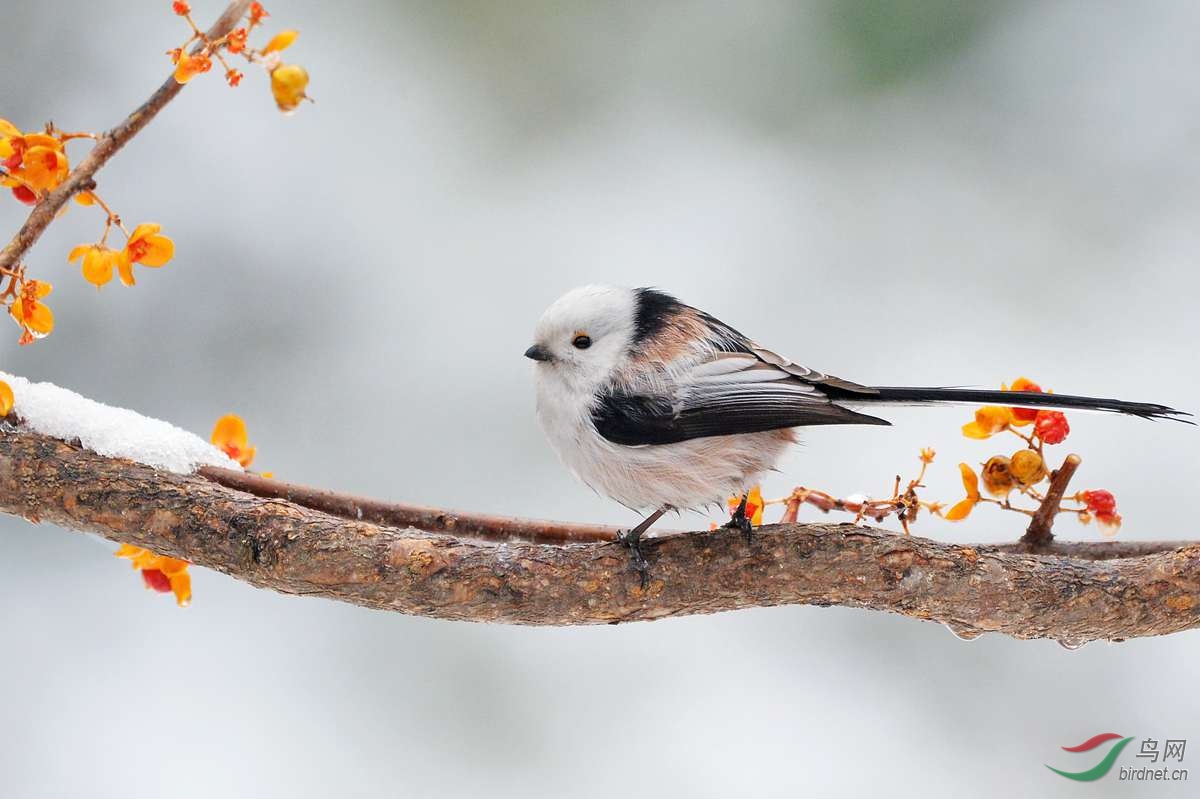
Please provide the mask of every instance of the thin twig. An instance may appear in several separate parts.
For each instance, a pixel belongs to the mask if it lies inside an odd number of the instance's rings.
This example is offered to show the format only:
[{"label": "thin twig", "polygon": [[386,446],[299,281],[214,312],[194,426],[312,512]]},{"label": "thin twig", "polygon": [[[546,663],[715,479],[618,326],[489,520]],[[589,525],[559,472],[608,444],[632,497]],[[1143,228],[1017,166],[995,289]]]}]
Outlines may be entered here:
[{"label": "thin twig", "polygon": [[[42,197],[33,208],[23,225],[0,253],[0,269],[9,269],[17,265],[56,217],[59,211],[77,192],[94,188],[94,175],[131,139],[147,125],[184,87],[171,76],[147,100],[115,127],[98,137],[94,147],[56,188]],[[208,31],[209,38],[218,38],[228,33],[246,13],[250,5],[250,0],[234,0]]]},{"label": "thin twig", "polygon": [[582,543],[609,542],[616,539],[619,527],[535,520],[476,513],[466,513],[411,504],[388,502],[266,478],[252,474],[214,467],[203,467],[197,471],[203,477],[221,485],[261,497],[283,499],[301,506],[343,518],[402,528],[413,527],[423,530],[497,541],[524,540],[536,543]]},{"label": "thin twig", "polygon": [[1021,540],[1025,544],[1035,547],[1044,547],[1053,540],[1052,527],[1055,519],[1060,510],[1061,503],[1069,483],[1082,461],[1078,455],[1071,454],[1066,457],[1061,467],[1052,474],[1046,494]]}]

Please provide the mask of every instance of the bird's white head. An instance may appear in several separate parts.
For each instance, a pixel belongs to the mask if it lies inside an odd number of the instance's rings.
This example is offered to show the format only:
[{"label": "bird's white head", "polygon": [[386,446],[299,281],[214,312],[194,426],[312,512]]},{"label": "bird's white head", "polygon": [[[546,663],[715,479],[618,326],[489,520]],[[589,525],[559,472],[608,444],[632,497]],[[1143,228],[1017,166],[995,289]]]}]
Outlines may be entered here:
[{"label": "bird's white head", "polygon": [[602,384],[626,363],[635,336],[637,304],[637,291],[628,288],[598,285],[575,288],[557,300],[544,312],[535,329],[534,342],[523,354],[536,362],[539,380],[551,378],[575,389],[590,390]]}]

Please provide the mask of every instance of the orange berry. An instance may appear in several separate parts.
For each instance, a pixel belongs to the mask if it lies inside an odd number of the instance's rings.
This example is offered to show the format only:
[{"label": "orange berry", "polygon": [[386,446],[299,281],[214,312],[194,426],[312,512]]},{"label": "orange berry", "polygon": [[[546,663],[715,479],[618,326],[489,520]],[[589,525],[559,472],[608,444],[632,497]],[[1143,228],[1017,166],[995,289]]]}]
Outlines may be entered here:
[{"label": "orange berry", "polygon": [[290,113],[307,97],[306,90],[309,80],[307,72],[299,65],[285,65],[277,66],[271,73],[271,89],[278,107],[283,112]]},{"label": "orange berry", "polygon": [[249,467],[256,455],[256,448],[249,445],[247,428],[244,421],[235,414],[227,414],[219,419],[215,425],[210,438],[211,442],[244,467]]},{"label": "orange berry", "polygon": [[289,29],[281,32],[272,38],[262,49],[260,54],[265,55],[275,52],[279,52],[287,48],[295,41],[299,34],[296,30]]},{"label": "orange berry", "polygon": [[132,265],[136,263],[155,268],[163,266],[173,258],[175,246],[173,240],[159,233],[161,226],[153,223],[144,223],[138,225],[130,235],[124,248],[119,254],[116,264],[120,278],[125,285],[131,286],[135,284]]},{"label": "orange berry", "polygon": [[212,66],[212,62],[208,55],[200,54],[182,56],[177,63],[176,70],[174,74],[175,79],[178,83],[185,84],[198,75],[209,71]]},{"label": "orange berry", "polygon": [[995,496],[1005,496],[1013,490],[1015,484],[1011,473],[1010,458],[1003,456],[993,456],[984,464],[982,478],[985,488]]},{"label": "orange berry", "polygon": [[28,280],[21,286],[18,297],[13,301],[8,310],[10,315],[22,329],[19,344],[26,345],[49,334],[54,327],[54,317],[49,308],[39,301],[52,292],[52,285],[46,281]]},{"label": "orange berry", "polygon": [[149,589],[163,593],[170,592],[174,594],[178,605],[182,607],[189,605],[192,598],[190,576],[188,572],[189,562],[183,560],[157,554],[149,550],[128,544],[121,544],[115,553],[116,557],[129,559],[133,568],[141,571],[144,584]]},{"label": "orange berry", "polygon": [[147,569],[142,571],[142,575],[143,581],[146,587],[157,592],[162,593],[170,592],[171,588],[169,579],[160,569]]},{"label": "orange berry", "polygon": [[1012,454],[1010,461],[1010,472],[1015,481],[1023,486],[1030,486],[1041,482],[1048,474],[1043,458],[1035,449],[1025,449]]},{"label": "orange berry", "polygon": [[89,282],[98,287],[103,286],[111,280],[115,269],[119,265],[120,253],[105,246],[97,244],[90,245],[80,245],[72,249],[68,256],[70,263],[80,259],[83,277]]},{"label": "orange berry", "polygon": [[962,431],[965,437],[976,439],[985,439],[996,433],[1005,430],[1012,422],[1012,413],[1010,408],[997,406],[986,406],[976,410],[974,421],[963,426]]},{"label": "orange berry", "polygon": [[237,28],[228,35],[226,45],[229,52],[235,54],[243,52],[247,43],[248,32],[246,28]]},{"label": "orange berry", "polygon": [[963,486],[967,497],[958,502],[946,512],[944,518],[949,521],[958,521],[967,517],[975,506],[980,501],[979,486],[979,478],[971,467],[965,463],[960,463],[959,467]]}]

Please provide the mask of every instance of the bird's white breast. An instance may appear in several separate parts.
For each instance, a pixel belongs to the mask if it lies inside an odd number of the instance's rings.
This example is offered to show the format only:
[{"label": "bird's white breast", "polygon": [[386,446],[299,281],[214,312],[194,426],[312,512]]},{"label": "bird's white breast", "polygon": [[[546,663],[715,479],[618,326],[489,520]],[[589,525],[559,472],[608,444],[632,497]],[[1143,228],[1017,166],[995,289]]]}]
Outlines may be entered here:
[{"label": "bird's white breast", "polygon": [[592,420],[593,391],[570,385],[539,368],[537,378],[537,414],[545,434],[565,465],[582,481],[599,492],[633,509],[648,510],[666,506],[678,509],[692,509],[722,501],[747,489],[761,473],[771,468],[795,436],[789,429],[728,436],[717,436],[659,445],[626,446],[613,443],[599,435]]}]

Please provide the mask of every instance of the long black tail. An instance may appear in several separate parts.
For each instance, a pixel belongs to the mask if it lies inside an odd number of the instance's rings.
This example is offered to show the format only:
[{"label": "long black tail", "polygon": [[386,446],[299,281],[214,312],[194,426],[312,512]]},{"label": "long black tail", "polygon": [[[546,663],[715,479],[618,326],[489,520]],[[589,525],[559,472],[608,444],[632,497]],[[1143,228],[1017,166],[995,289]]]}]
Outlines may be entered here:
[{"label": "long black tail", "polygon": [[846,395],[838,398],[842,402],[858,404],[921,404],[947,403],[1009,406],[1027,408],[1048,408],[1062,410],[1090,410],[1125,414],[1147,419],[1167,419],[1193,424],[1188,418],[1192,414],[1159,404],[1058,394],[955,388],[919,387],[871,387],[874,393]]}]

